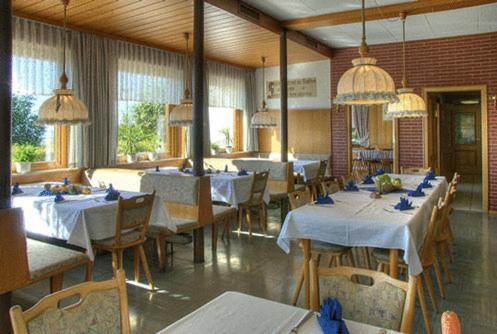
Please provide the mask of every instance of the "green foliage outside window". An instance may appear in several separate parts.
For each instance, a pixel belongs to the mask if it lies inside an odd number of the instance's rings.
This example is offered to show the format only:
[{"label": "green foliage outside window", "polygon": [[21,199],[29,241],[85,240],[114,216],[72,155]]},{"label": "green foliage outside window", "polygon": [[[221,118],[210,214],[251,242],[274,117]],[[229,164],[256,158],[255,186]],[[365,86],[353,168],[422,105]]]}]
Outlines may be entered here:
[{"label": "green foliage outside window", "polygon": [[44,150],[42,147],[36,146],[29,144],[12,144],[12,160],[15,162],[30,162],[39,161],[43,159],[44,155]]}]

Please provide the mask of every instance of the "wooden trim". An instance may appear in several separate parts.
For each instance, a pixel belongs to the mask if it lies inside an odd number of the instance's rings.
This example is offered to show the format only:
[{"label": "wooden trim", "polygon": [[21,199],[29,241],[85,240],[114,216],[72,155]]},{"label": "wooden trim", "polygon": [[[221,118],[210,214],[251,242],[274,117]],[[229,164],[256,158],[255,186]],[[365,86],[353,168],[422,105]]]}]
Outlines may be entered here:
[{"label": "wooden trim", "polygon": [[[366,9],[366,19],[369,21],[390,19],[393,18],[398,18],[400,12],[406,12],[409,16],[432,13],[476,6],[494,3],[497,1],[493,0],[420,0],[406,3],[375,7]],[[341,25],[361,22],[361,9],[356,10],[337,12],[289,20],[282,22],[283,26],[289,29],[300,30],[329,26]]]},{"label": "wooden trim", "polygon": [[350,106],[346,106],[346,124],[348,131],[347,150],[347,160],[348,168],[347,166],[348,174],[346,175],[351,175],[352,173],[352,168],[353,164],[352,159],[352,114],[351,116],[352,109]]},{"label": "wooden trim", "polygon": [[[435,93],[457,92],[476,91],[480,91],[481,95],[481,128],[482,162],[482,208],[483,212],[489,212],[489,184],[488,147],[488,102],[487,85],[467,85],[465,86],[452,86],[430,87],[426,87],[422,89],[423,98],[427,101],[428,93]],[[429,159],[428,155],[426,152],[429,144],[427,120],[423,121],[423,142],[424,144],[423,165],[427,166]]]},{"label": "wooden trim", "polygon": [[399,139],[399,123],[398,119],[394,119],[393,122],[393,146],[394,154],[393,169],[395,173],[399,173],[400,171],[400,163],[399,158],[400,160]]},{"label": "wooden trim", "polygon": [[65,168],[63,169],[55,169],[36,171],[25,174],[13,174],[11,180],[12,184],[18,183],[23,184],[40,182],[53,181],[57,181],[62,182],[64,177],[68,177],[71,183],[82,183],[82,175],[83,169],[79,168]]},{"label": "wooden trim", "polygon": [[[173,127],[167,126],[166,130],[167,132],[167,144],[166,153],[169,157],[176,158],[180,158],[184,157],[185,149],[186,151],[185,135],[185,131],[183,127]],[[169,118],[170,114],[176,105],[172,104],[166,104],[165,107],[166,121],[169,125]]]},{"label": "wooden trim", "polygon": [[243,125],[243,111],[238,109],[234,109],[233,112],[233,138],[234,136],[233,145],[233,150],[236,152],[242,152],[244,147],[244,143],[243,138],[244,138]]}]

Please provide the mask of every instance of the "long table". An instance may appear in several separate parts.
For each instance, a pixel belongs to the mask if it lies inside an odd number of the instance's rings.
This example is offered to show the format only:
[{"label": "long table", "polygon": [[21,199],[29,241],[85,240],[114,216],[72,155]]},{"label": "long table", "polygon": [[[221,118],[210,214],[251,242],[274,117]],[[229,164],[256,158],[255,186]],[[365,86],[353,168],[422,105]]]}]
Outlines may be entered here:
[{"label": "long table", "polygon": [[[397,270],[398,250],[404,250],[404,260],[408,265],[410,275],[419,275],[422,271],[422,267],[418,252],[423,243],[432,209],[440,197],[444,196],[448,186],[446,179],[438,176],[432,183],[433,187],[425,189],[425,197],[408,198],[413,202],[415,209],[407,211],[396,211],[394,206],[405,193],[396,192],[385,194],[379,199],[373,199],[369,196],[374,185],[360,186],[360,191],[342,191],[331,195],[336,204],[330,205],[323,205],[311,204],[289,211],[276,243],[289,254],[292,240],[301,240],[304,252],[304,267],[305,297],[306,305],[309,305],[309,276],[310,240],[314,240],[353,247],[369,247],[390,249],[390,272],[393,277],[397,277]],[[395,175],[390,176],[400,178],[404,190],[413,190],[423,180],[425,176],[411,175]]]},{"label": "long table", "polygon": [[[237,292],[228,291],[193,312],[158,332],[158,334],[166,334],[227,333],[250,334],[264,333],[285,334],[296,332],[303,334],[321,334],[322,332],[316,319],[316,315],[309,310],[295,307]],[[350,334],[401,334],[395,331],[382,329],[377,327],[345,319],[346,324]],[[303,320],[302,324],[295,331],[294,328]]]},{"label": "long table", "polygon": [[[43,184],[26,184],[21,186],[24,193],[12,196],[13,207],[22,207],[26,231],[36,234],[64,240],[68,243],[86,249],[89,257],[93,260],[94,256],[91,244],[91,240],[101,240],[116,236],[117,201],[108,201],[104,199],[106,195],[105,189],[93,188],[90,195],[63,195],[65,201],[58,203],[54,203],[54,196],[37,196],[43,189]],[[176,227],[170,218],[164,206],[159,199],[155,199],[153,206],[150,225],[164,226],[175,232]],[[140,195],[143,193],[122,191],[119,194],[125,199]]]}]

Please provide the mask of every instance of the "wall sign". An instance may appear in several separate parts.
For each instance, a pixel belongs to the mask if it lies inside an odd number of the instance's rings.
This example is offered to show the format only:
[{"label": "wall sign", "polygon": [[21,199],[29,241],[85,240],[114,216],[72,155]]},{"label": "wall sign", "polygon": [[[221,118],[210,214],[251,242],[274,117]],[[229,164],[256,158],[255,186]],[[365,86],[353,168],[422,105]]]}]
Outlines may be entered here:
[{"label": "wall sign", "polygon": [[[298,98],[317,97],[317,83],[316,76],[312,78],[308,78],[296,79],[288,80],[288,98]],[[266,85],[267,99],[280,99],[280,81],[267,81]]]}]

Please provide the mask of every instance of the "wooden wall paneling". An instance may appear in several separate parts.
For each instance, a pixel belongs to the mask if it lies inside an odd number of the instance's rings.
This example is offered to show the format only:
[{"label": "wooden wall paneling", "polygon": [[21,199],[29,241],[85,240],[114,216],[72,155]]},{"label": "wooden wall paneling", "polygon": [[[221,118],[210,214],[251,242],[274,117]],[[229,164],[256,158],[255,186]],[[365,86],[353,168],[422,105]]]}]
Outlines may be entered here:
[{"label": "wooden wall paneling", "polygon": [[12,174],[12,185],[18,182],[21,184],[33,183],[42,182],[49,182],[51,181],[62,182],[66,176],[72,183],[80,183],[83,169],[79,168],[70,168],[66,169],[55,169],[40,171],[31,172],[27,174]]},{"label": "wooden wall paneling", "polygon": [[243,111],[238,109],[234,109],[236,110],[233,110],[233,127],[234,131],[233,136],[233,151],[235,152],[239,152],[243,151],[244,146],[244,142],[243,137],[244,139],[243,122]]},{"label": "wooden wall paneling", "polygon": [[392,121],[383,121],[383,113],[381,107],[375,106],[370,106],[369,109],[368,121],[369,133],[369,140],[370,146],[381,149],[392,149],[393,145],[393,140]]},{"label": "wooden wall paneling", "polygon": [[[331,109],[320,109],[300,110],[290,109],[288,117],[289,143],[288,148],[290,153],[326,154],[330,154],[331,150]],[[277,120],[277,128],[273,129],[258,129],[259,145],[259,151],[265,153],[276,152],[280,152],[279,115],[279,111],[271,110],[270,112],[275,120]]]}]

